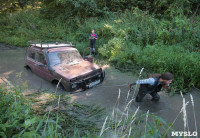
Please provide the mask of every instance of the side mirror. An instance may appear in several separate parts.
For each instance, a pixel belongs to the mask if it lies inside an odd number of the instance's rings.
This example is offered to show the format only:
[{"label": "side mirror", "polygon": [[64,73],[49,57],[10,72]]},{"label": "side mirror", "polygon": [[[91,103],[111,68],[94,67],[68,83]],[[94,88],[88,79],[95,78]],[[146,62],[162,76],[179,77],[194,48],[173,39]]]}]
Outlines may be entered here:
[{"label": "side mirror", "polygon": [[91,56],[82,57],[85,58],[83,59],[92,63],[93,61],[93,57]]}]

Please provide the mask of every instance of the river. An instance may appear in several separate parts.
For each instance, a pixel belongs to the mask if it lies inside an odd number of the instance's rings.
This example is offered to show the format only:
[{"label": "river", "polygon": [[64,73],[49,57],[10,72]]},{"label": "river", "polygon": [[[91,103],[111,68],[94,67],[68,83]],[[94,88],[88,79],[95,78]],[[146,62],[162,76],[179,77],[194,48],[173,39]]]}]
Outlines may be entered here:
[{"label": "river", "polygon": [[[103,83],[95,87],[84,92],[77,93],[71,94],[63,90],[59,90],[59,93],[71,95],[73,101],[78,102],[84,104],[98,104],[106,108],[109,114],[112,112],[113,108],[117,108],[119,112],[123,110],[127,97],[128,89],[128,82],[133,82],[137,80],[138,75],[130,72],[125,73],[120,71],[109,65],[102,65],[102,67],[105,71],[106,75],[105,79]],[[24,68],[24,57],[26,49],[13,47],[8,47],[2,44],[0,46],[0,77],[4,79],[4,81],[8,81],[16,85],[28,85],[28,89],[26,92],[28,93],[37,91],[38,89],[42,90],[55,91],[55,86],[49,82],[42,79],[30,71]],[[130,112],[134,112],[139,105],[141,112],[145,112],[149,111],[162,118],[168,123],[172,123],[181,110],[182,104],[182,98],[180,94],[175,94],[174,96],[170,96],[164,92],[160,92],[161,100],[157,103],[151,101],[151,96],[146,96],[143,102],[139,103],[133,102],[130,109]],[[197,89],[194,89],[183,97],[189,102],[187,109],[187,113],[189,128],[191,132],[195,131],[195,127],[192,106],[190,99],[190,94],[192,94],[194,99],[195,106],[195,110],[197,122],[198,133],[200,134],[200,99],[200,91]],[[181,112],[174,124],[174,129],[178,131],[183,131],[183,116]],[[120,95],[119,106],[115,107],[116,100],[118,96],[120,90]],[[131,92],[129,97],[133,97],[133,93]],[[3,82],[1,78],[0,83]]]}]

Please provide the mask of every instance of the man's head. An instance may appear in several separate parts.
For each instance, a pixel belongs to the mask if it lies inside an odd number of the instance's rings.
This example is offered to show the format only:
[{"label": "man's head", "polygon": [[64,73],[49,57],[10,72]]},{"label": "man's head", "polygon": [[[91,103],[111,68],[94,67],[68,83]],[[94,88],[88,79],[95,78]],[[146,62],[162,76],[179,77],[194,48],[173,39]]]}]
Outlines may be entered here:
[{"label": "man's head", "polygon": [[91,32],[94,34],[95,32],[95,30],[93,28]]},{"label": "man's head", "polygon": [[160,77],[160,81],[167,85],[171,83],[172,83],[173,79],[173,74],[170,73],[170,72],[167,72],[163,73]]}]

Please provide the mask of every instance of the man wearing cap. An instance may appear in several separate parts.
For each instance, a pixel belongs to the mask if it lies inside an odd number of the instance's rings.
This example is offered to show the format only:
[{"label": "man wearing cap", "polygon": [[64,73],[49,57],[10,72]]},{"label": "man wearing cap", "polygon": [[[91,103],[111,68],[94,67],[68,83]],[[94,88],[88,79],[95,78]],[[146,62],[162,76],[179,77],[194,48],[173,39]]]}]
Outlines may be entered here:
[{"label": "man wearing cap", "polygon": [[166,72],[162,74],[154,74],[150,75],[147,79],[139,80],[134,83],[130,84],[129,87],[131,88],[133,85],[140,84],[139,91],[137,95],[135,100],[137,101],[135,102],[141,102],[143,98],[146,94],[150,94],[152,97],[152,101],[158,102],[160,98],[159,94],[157,93],[161,91],[161,88],[170,89],[169,85],[172,83],[173,79],[173,75],[169,72]]}]

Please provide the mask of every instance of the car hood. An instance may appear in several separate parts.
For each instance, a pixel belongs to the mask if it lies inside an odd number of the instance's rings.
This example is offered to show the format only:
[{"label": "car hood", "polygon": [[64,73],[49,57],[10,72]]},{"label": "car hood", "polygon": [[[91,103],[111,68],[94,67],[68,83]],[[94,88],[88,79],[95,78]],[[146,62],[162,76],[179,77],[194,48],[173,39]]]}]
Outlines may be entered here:
[{"label": "car hood", "polygon": [[60,64],[54,67],[53,68],[57,74],[58,74],[70,80],[70,79],[81,76],[85,76],[86,75],[94,72],[98,70],[99,68],[100,70],[100,67],[94,63],[92,63],[87,61],[84,61],[80,62],[76,64],[70,64],[72,65],[66,64]]}]

